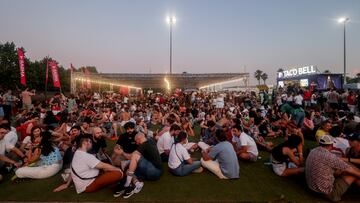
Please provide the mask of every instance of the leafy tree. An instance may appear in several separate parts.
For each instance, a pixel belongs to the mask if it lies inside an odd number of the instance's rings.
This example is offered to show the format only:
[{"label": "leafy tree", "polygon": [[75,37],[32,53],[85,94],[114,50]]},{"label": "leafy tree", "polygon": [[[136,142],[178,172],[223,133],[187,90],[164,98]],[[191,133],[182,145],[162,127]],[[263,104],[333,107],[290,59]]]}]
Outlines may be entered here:
[{"label": "leafy tree", "polygon": [[263,83],[266,84],[266,80],[268,79],[268,75],[266,73],[262,73],[261,75],[261,79],[265,82]]},{"label": "leafy tree", "polygon": [[[0,44],[0,79],[1,77],[0,86],[1,88],[14,90],[25,89],[20,83],[20,74],[18,57],[16,45],[12,42],[7,42],[4,44]],[[40,91],[45,91],[45,77],[47,61],[53,59],[49,58],[44,58],[43,60],[31,62],[25,55],[25,65],[26,83],[26,87]],[[63,67],[59,65],[58,70],[60,80],[63,91],[70,91],[70,73],[63,68]],[[59,91],[58,88],[53,88],[52,83],[51,71],[49,70],[48,90],[53,91]],[[21,48],[25,53],[26,53],[25,49]]]},{"label": "leafy tree", "polygon": [[360,78],[360,73],[357,73],[356,76],[358,78]]},{"label": "leafy tree", "polygon": [[260,84],[261,76],[263,72],[264,71],[259,70],[256,70],[254,74],[254,76],[258,81],[260,86]]}]

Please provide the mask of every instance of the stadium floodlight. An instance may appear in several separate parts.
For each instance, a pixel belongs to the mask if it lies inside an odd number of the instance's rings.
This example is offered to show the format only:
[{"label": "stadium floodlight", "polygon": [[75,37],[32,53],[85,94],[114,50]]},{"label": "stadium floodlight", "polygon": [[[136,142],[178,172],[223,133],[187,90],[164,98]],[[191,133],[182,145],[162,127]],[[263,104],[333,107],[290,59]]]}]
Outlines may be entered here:
[{"label": "stadium floodlight", "polygon": [[349,19],[348,17],[347,17],[342,17],[338,19],[338,23],[345,23],[350,20]]}]

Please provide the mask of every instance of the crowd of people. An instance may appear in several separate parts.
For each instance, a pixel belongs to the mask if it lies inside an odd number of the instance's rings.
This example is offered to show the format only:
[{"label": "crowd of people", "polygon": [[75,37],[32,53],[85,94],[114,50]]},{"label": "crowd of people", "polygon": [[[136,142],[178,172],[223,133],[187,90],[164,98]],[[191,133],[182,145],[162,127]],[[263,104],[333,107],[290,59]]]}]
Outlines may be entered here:
[{"label": "crowd of people", "polygon": [[[141,191],[145,181],[158,181],[166,169],[176,176],[186,176],[192,173],[201,173],[206,169],[221,179],[240,179],[240,164],[250,164],[259,160],[259,151],[267,151],[270,155],[270,164],[274,173],[279,176],[304,175],[308,186],[311,190],[333,201],[338,201],[351,185],[360,186],[360,142],[359,93],[352,91],[340,91],[332,89],[321,92],[311,89],[294,86],[285,86],[274,90],[270,96],[265,90],[258,93],[253,91],[221,92],[200,92],[168,94],[148,94],[124,95],[111,92],[101,93],[83,89],[67,97],[58,92],[48,100],[34,98],[36,91],[27,89],[17,95],[9,91],[1,93],[0,120],[0,181],[6,174],[15,173],[14,179],[28,178],[41,179],[60,174],[63,180],[53,192],[59,192],[74,184],[77,193],[93,192],[110,185],[115,187],[114,196],[127,198]],[[317,143],[318,147],[311,149],[304,144],[310,140]],[[115,146],[109,151],[108,144],[116,142]]]}]

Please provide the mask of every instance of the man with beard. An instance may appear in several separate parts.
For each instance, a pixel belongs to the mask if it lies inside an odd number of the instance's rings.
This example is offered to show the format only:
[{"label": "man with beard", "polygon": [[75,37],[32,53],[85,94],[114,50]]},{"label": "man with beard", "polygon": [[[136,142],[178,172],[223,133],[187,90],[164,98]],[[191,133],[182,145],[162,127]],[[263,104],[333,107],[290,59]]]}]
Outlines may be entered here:
[{"label": "man with beard", "polygon": [[123,170],[129,165],[131,157],[131,155],[137,148],[137,146],[135,140],[135,136],[137,133],[135,130],[135,124],[132,122],[128,122],[124,125],[125,133],[121,134],[114,148],[114,153],[112,159],[114,164],[116,165],[120,165]]}]

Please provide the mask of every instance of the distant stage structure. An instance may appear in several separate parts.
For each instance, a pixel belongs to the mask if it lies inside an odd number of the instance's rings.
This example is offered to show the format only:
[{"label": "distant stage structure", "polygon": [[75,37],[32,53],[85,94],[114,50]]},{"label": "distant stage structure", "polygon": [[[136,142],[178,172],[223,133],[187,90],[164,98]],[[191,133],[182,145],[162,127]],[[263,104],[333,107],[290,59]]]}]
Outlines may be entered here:
[{"label": "distant stage structure", "polygon": [[147,74],[129,73],[108,73],[86,74],[79,72],[75,72],[71,74],[71,92],[74,93],[78,89],[82,87],[90,87],[95,90],[99,89],[104,90],[116,91],[120,88],[125,88],[137,90],[156,89],[170,90],[175,89],[194,89],[206,91],[218,91],[229,86],[248,87],[249,79],[249,73],[188,73],[186,72],[178,74],[169,74],[151,73]]}]

